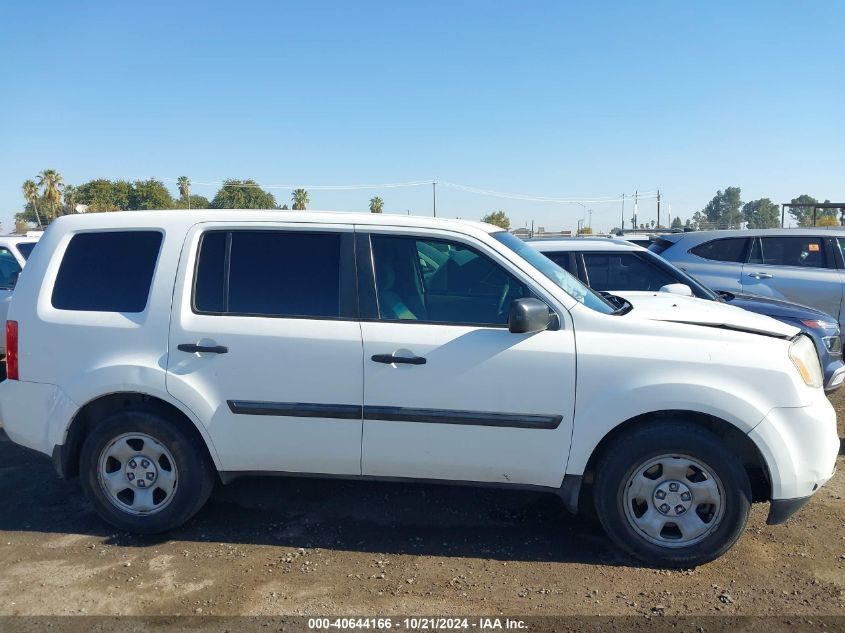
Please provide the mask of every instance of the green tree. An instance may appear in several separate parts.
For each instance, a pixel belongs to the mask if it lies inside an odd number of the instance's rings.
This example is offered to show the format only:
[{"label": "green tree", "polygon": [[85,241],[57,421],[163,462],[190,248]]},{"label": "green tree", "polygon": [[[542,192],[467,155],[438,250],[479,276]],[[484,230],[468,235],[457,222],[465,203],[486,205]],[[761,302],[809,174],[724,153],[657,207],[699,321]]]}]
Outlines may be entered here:
[{"label": "green tree", "polygon": [[280,208],[280,210],[290,210],[287,204],[283,204]]},{"label": "green tree", "polygon": [[677,216],[672,220],[671,224],[671,228],[674,229],[678,229],[683,228],[683,223],[679,216]]},{"label": "green tree", "polygon": [[178,190],[179,188],[180,196],[181,200],[186,204],[187,208],[191,208],[190,189],[191,184],[190,179],[186,176],[180,176],[177,180]]},{"label": "green tree", "polygon": [[51,169],[45,169],[39,175],[38,186],[42,189],[43,195],[49,207],[51,217],[54,218],[58,215],[58,211],[61,200],[61,191],[63,184],[63,179],[61,175],[57,170]]},{"label": "green tree", "polygon": [[[813,225],[814,205],[818,204],[818,200],[813,197],[806,194],[803,194],[791,200],[791,204],[802,204],[808,206],[798,207],[792,207],[790,211],[791,215],[798,221],[798,225],[802,227],[809,227]],[[823,217],[830,216],[837,217],[837,209],[818,209],[816,212],[816,224]]]},{"label": "green tree", "polygon": [[38,193],[38,188],[34,180],[28,179],[23,184],[22,188],[25,200],[33,208],[37,225],[40,229],[43,227],[37,207]]},{"label": "green tree", "polygon": [[384,206],[384,200],[380,197],[376,196],[369,200],[369,209],[371,213],[382,214]]},{"label": "green tree", "polygon": [[181,198],[174,202],[174,208],[181,209],[206,209],[211,207],[209,201],[205,196],[194,194],[190,194],[187,200]]},{"label": "green tree", "polygon": [[78,186],[76,193],[76,203],[87,205],[90,212],[96,212],[126,210],[130,208],[130,193],[133,185],[125,181],[112,181],[105,179],[95,179]]},{"label": "green tree", "polygon": [[132,185],[129,196],[129,208],[135,210],[143,210],[164,209],[173,208],[174,202],[170,193],[162,182],[151,178],[152,179],[135,181]]},{"label": "green tree", "polygon": [[509,230],[511,226],[511,222],[506,214],[503,210],[497,210],[486,215],[481,218],[481,221],[497,226],[505,230]]},{"label": "green tree", "polygon": [[747,223],[747,227],[752,229],[769,228],[776,228],[780,227],[780,208],[768,198],[763,198],[746,203],[742,208],[743,217]]},{"label": "green tree", "polygon": [[743,218],[742,212],[741,189],[738,187],[728,187],[723,191],[717,191],[717,193],[705,207],[701,212],[706,220],[707,228],[716,228],[720,229],[735,228],[739,228]]},{"label": "green tree", "polygon": [[297,188],[292,193],[291,199],[292,201],[292,210],[306,211],[307,205],[310,201],[308,191],[302,188]]},{"label": "green tree", "polygon": [[210,208],[249,209],[276,209],[276,200],[272,194],[265,191],[253,180],[247,180],[227,179],[223,184],[210,204]]},{"label": "green tree", "polygon": [[592,235],[593,233],[592,228],[588,226],[581,228],[577,230],[577,234],[580,235]]},{"label": "green tree", "polygon": [[63,193],[63,199],[65,206],[65,213],[75,213],[76,198],[77,190],[75,186],[69,184],[65,186]]},{"label": "green tree", "polygon": [[839,226],[839,221],[835,216],[829,215],[823,215],[825,216],[818,217],[816,225],[820,227],[835,227]]}]

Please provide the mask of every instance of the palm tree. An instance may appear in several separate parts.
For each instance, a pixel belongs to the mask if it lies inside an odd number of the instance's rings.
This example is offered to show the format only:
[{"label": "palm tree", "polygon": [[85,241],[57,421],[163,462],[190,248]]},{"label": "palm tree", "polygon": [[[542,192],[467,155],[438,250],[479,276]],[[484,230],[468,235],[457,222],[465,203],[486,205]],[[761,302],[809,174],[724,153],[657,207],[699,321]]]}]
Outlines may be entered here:
[{"label": "palm tree", "polygon": [[38,188],[34,180],[28,179],[23,184],[22,188],[24,196],[27,202],[32,205],[35,212],[37,223],[39,228],[43,228],[37,208]]},{"label": "palm tree", "polygon": [[75,213],[75,197],[77,192],[77,188],[72,185],[66,185],[64,189],[63,196],[64,203],[67,208],[69,213]]},{"label": "palm tree", "polygon": [[190,187],[191,183],[189,178],[186,176],[180,176],[177,180],[179,190],[182,200],[186,202],[189,210],[190,208]]},{"label": "palm tree", "polygon": [[307,190],[301,188],[297,188],[292,193],[292,210],[306,210],[308,202],[310,202],[309,197]]},{"label": "palm tree", "polygon": [[57,170],[49,169],[45,169],[39,175],[38,186],[42,188],[42,192],[44,197],[50,205],[53,217],[56,217],[56,209],[61,200],[61,189],[63,185],[63,179]]},{"label": "palm tree", "polygon": [[377,196],[372,198],[369,202],[369,209],[371,213],[375,213],[382,214],[384,206],[384,200],[380,197]]}]

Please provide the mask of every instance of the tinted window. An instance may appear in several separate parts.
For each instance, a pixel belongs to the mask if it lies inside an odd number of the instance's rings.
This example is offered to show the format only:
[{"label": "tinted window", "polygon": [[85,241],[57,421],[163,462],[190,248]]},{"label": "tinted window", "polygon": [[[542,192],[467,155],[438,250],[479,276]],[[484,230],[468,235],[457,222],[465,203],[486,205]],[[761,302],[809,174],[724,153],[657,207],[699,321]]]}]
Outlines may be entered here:
[{"label": "tinted window", "polygon": [[36,242],[22,242],[17,244],[16,243],[16,247],[24,259],[24,260],[28,260],[30,255],[36,244]]},{"label": "tinted window", "polygon": [[134,313],[143,312],[146,305],[162,239],[162,233],[151,231],[122,231],[77,234],[70,240],[58,272],[52,295],[52,306],[58,309],[82,311],[100,311]]},{"label": "tinted window", "polygon": [[583,253],[590,288],[601,291],[625,290],[638,291],[656,291],[668,284],[679,283],[676,279],[652,263],[643,260],[634,253],[615,253],[601,254]]},{"label": "tinted window", "polygon": [[771,265],[824,268],[826,264],[823,239],[819,237],[779,236],[772,236],[759,238],[759,244],[755,244],[750,261],[752,263]]},{"label": "tinted window", "polygon": [[691,249],[690,252],[705,259],[727,262],[744,262],[747,248],[748,238],[722,238],[705,243]]},{"label": "tinted window", "polygon": [[577,277],[577,271],[573,268],[571,258],[569,252],[550,252],[542,251],[543,254],[557,265],[571,274]]},{"label": "tinted window", "polygon": [[[196,274],[194,302],[196,311],[252,315],[331,318],[340,316],[340,233],[313,233],[273,231],[233,231],[229,232],[209,232],[202,237]],[[229,248],[228,272],[226,268],[226,252]]]},{"label": "tinted window", "polygon": [[0,246],[0,287],[8,289],[14,287],[21,271],[21,268],[14,256],[8,249]]},{"label": "tinted window", "polygon": [[221,313],[225,311],[225,254],[228,233],[222,232],[207,232],[201,238],[194,291],[194,307],[196,311]]},{"label": "tinted window", "polygon": [[510,304],[515,299],[530,296],[529,289],[492,260],[472,249],[457,243],[434,240],[420,240],[402,237],[372,236],[372,244],[380,318],[387,320],[411,320],[446,323],[465,323],[488,325],[503,325],[507,323]]}]

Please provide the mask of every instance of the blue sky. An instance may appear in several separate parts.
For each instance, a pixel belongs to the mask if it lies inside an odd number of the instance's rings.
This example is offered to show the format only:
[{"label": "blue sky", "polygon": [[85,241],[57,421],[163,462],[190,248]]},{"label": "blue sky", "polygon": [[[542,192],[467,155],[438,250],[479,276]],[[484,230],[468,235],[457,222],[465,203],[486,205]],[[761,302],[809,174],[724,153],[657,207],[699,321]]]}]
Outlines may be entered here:
[{"label": "blue sky", "polygon": [[[252,178],[265,185],[384,183],[437,179],[486,189],[545,197],[602,197],[660,188],[674,216],[690,217],[720,188],[742,186],[744,201],[767,196],[780,203],[800,194],[845,201],[845,51],[842,47],[845,2],[644,3],[504,2],[242,2],[5,2],[0,7],[0,219],[6,232],[22,205],[21,183],[45,168],[56,168],[74,185],[95,177],[171,179],[187,174],[195,183],[214,183],[228,177]],[[573,228],[584,211],[579,205],[493,198],[440,186],[437,215],[474,218],[501,207],[517,226],[532,221],[551,229]],[[312,208],[363,211],[372,195],[382,195],[388,212],[431,213],[431,186],[401,189],[311,192]],[[619,224],[621,204],[591,202],[593,226],[600,230]],[[640,220],[654,219],[655,203],[651,199],[640,204]],[[193,192],[212,197],[216,187],[195,184]],[[286,202],[288,189],[272,190]]]}]

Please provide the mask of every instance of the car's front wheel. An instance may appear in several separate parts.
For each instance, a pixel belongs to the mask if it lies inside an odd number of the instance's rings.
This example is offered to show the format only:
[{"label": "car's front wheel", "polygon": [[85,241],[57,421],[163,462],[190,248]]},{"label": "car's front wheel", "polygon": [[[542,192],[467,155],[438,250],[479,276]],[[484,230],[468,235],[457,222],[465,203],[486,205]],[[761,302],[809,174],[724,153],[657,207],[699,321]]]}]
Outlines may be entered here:
[{"label": "car's front wheel", "polygon": [[708,562],[724,554],[742,534],[749,515],[752,495],[749,479],[739,459],[709,430],[679,421],[665,421],[640,428],[617,438],[604,453],[596,467],[594,496],[596,511],[605,530],[616,545],[649,564],[670,567],[690,567]]},{"label": "car's front wheel", "polygon": [[80,458],[80,473],[83,490],[100,516],[114,526],[131,532],[154,533],[170,530],[186,522],[200,509],[212,491],[215,476],[203,447],[197,445],[196,439],[172,421],[157,412],[141,410],[122,410],[108,416],[97,425],[84,441]]}]

